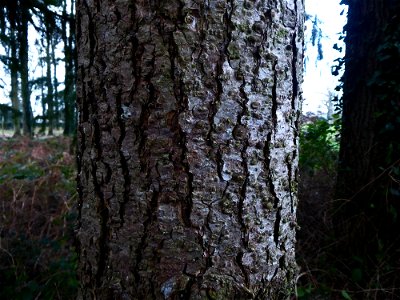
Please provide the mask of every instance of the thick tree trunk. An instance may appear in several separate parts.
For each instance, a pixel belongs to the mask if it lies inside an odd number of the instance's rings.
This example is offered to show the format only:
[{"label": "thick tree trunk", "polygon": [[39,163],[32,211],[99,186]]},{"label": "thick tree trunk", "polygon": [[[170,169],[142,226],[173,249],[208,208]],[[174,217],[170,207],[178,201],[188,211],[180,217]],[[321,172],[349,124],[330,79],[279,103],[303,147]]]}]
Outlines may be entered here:
[{"label": "thick tree trunk", "polygon": [[297,271],[294,252],[297,198],[297,143],[299,108],[299,85],[302,73],[303,3],[297,0],[244,1],[182,1],[95,1],[79,0],[77,4],[79,143],[79,273],[81,281],[80,299],[283,299],[292,292]]},{"label": "thick tree trunk", "polygon": [[[400,122],[398,118],[400,111],[400,70],[398,62],[400,57],[397,44],[400,34],[399,2],[391,0],[349,0],[348,19],[346,41],[345,72],[343,79],[343,111],[340,158],[336,193],[339,200],[339,212],[335,218],[339,234],[349,243],[350,247],[341,247],[347,257],[364,254],[372,257],[383,247],[393,247],[393,226],[398,226],[398,215],[400,211],[399,171],[400,131]],[[374,258],[369,258],[365,260],[373,262]]]}]

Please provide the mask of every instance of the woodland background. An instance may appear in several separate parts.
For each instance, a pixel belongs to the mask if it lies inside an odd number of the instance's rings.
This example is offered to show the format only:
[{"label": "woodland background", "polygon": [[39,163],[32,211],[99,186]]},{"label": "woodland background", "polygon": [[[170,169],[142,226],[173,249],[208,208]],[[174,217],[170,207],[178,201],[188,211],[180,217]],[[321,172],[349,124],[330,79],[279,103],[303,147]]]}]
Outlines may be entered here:
[{"label": "woodland background", "polygon": [[[0,41],[5,51],[0,57],[8,76],[0,81],[11,85],[10,104],[1,104],[0,157],[0,299],[72,299],[76,297],[78,282],[76,275],[76,257],[74,247],[74,227],[77,216],[76,208],[75,127],[75,88],[74,1],[11,1],[1,0],[0,5]],[[297,259],[300,269],[295,299],[400,299],[400,272],[398,202],[400,194],[399,136],[400,83],[398,65],[400,55],[398,6],[387,0],[387,6],[395,9],[386,22],[378,20],[375,32],[365,30],[375,44],[353,43],[354,47],[374,49],[359,52],[359,60],[374,66],[376,72],[366,71],[368,77],[363,81],[368,93],[378,100],[361,102],[359,111],[366,106],[377,107],[367,121],[374,124],[373,129],[375,142],[381,145],[378,154],[369,160],[373,168],[367,180],[345,193],[344,185],[353,186],[353,181],[343,182],[347,171],[341,158],[350,136],[341,134],[343,125],[353,126],[345,120],[356,118],[353,110],[348,108],[346,97],[355,97],[350,91],[360,84],[345,73],[338,90],[345,89],[343,98],[332,99],[333,111],[326,117],[309,114],[303,115],[300,142],[300,181],[299,194]],[[30,47],[36,47],[42,53],[37,62],[43,76],[33,78],[28,67]],[[343,31],[355,37],[366,15],[358,15],[349,11],[349,23]],[[332,72],[339,74],[345,63],[344,53],[339,52]],[[316,17],[309,46],[319,47]],[[36,95],[42,111],[34,116],[32,112],[32,95]],[[28,44],[28,27],[35,30],[38,36],[34,45]],[[354,73],[360,72],[357,65],[348,62],[346,68],[354,67]],[[61,67],[64,74],[62,83],[56,73]],[[359,138],[353,147],[365,142]],[[363,201],[353,200],[362,197]]]}]

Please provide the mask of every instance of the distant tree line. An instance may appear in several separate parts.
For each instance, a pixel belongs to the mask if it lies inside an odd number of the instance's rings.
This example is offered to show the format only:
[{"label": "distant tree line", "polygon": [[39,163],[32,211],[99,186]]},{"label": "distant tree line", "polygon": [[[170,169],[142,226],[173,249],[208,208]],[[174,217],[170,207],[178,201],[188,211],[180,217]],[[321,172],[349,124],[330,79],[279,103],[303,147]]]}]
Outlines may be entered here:
[{"label": "distant tree line", "polygon": [[[10,104],[7,109],[3,107],[0,112],[3,121],[13,128],[16,135],[32,136],[35,125],[40,127],[40,132],[52,135],[56,127],[63,127],[64,135],[71,135],[75,130],[76,114],[75,103],[75,63],[76,59],[75,48],[75,31],[74,0],[46,0],[42,1],[36,0],[25,1],[19,0],[14,1],[0,0],[0,43],[4,50],[0,58],[6,72],[9,76],[2,81],[10,87]],[[37,59],[41,72],[41,76],[32,78],[33,74],[29,63],[31,47],[36,47],[40,55]],[[32,111],[33,91],[39,92],[38,100],[42,109],[42,113],[34,117]],[[38,37],[33,46],[29,41],[30,29],[34,30]],[[64,67],[64,77],[61,81],[57,76],[57,71],[59,67]]]}]

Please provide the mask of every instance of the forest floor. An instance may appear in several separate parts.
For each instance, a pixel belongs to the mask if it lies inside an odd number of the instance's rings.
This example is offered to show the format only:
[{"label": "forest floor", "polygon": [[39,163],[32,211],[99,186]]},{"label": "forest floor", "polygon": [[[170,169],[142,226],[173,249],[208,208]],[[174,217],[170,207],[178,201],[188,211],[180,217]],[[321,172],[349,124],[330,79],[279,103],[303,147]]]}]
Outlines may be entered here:
[{"label": "forest floor", "polygon": [[[71,145],[72,139],[61,136],[41,137],[35,139],[4,137],[0,137],[0,299],[75,299],[78,285],[76,274],[76,257],[74,245],[74,227],[76,223],[77,213],[75,205],[77,199],[75,154]],[[297,259],[300,269],[296,295],[291,299],[400,299],[400,292],[394,287],[382,291],[372,284],[370,288],[357,286],[357,276],[362,276],[355,269],[350,279],[333,267],[337,260],[332,250],[336,244],[332,229],[332,204],[335,173],[332,169],[321,169],[317,171],[302,167],[300,171],[298,222],[301,228],[297,236]]]},{"label": "forest floor", "polygon": [[[297,246],[296,250],[297,262],[300,268],[295,299],[304,299],[315,300],[319,299],[350,300],[364,300],[368,299],[379,300],[389,300],[400,299],[399,272],[400,262],[392,259],[386,248],[378,249],[369,254],[369,259],[360,256],[342,257],[338,254],[344,246],[342,243],[345,239],[340,240],[335,234],[334,219],[337,215],[334,191],[336,176],[334,171],[319,170],[313,173],[300,168],[299,195],[299,205],[297,213],[298,223],[301,228],[297,234]],[[363,248],[362,244],[357,246]]]},{"label": "forest floor", "polygon": [[74,154],[70,151],[71,139],[60,136],[35,139],[21,138],[0,138],[0,291],[0,299],[75,299],[77,287],[76,271],[76,257],[74,249],[73,228],[76,217],[75,201],[77,196],[75,185],[76,170]]}]

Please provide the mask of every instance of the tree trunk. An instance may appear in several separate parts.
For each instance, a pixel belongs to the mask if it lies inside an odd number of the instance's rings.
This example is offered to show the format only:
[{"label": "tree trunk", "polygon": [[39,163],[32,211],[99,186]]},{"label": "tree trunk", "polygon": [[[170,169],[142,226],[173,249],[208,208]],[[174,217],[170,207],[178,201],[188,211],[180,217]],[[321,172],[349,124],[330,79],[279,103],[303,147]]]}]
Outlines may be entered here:
[{"label": "tree trunk", "polygon": [[386,246],[398,249],[393,246],[394,236],[392,230],[400,223],[397,216],[400,212],[400,191],[399,187],[400,167],[399,159],[400,145],[400,89],[400,74],[398,44],[400,33],[399,1],[389,0],[365,0],[361,1],[349,0],[348,19],[346,41],[345,72],[343,79],[343,112],[340,157],[336,195],[340,200],[340,209],[335,221],[340,235],[351,247],[341,245],[342,251],[351,251],[345,256],[360,255],[369,255],[368,261],[374,261],[373,256]]},{"label": "tree trunk", "polygon": [[10,26],[10,38],[11,60],[10,68],[11,84],[11,101],[13,110],[12,114],[14,130],[14,135],[17,136],[21,135],[20,114],[20,104],[18,94],[18,73],[19,67],[17,53],[17,41],[16,34],[17,36],[15,25],[15,20],[12,20]]},{"label": "tree trunk", "polygon": [[[64,135],[70,135],[75,132],[76,128],[75,108],[74,85],[75,71],[73,38],[74,34],[74,29],[75,27],[72,21],[74,18],[73,13],[74,1],[71,1],[71,13],[67,13],[67,1],[63,1],[63,16],[64,20],[62,23],[62,37],[64,45],[65,61],[65,75],[64,106]],[[69,27],[69,35],[68,33],[66,25],[68,21]]]},{"label": "tree trunk", "polygon": [[56,45],[58,41],[54,38],[51,42],[51,63],[53,67],[53,127],[54,125],[56,129],[59,129],[60,120],[59,119],[59,114],[60,104],[58,100],[59,98],[58,88],[57,69],[57,64],[58,66],[56,55]]},{"label": "tree trunk", "polygon": [[[49,45],[53,42],[51,41],[52,37],[51,32],[46,32],[46,83],[47,91],[46,100],[48,107],[47,111],[48,129],[48,135],[53,135],[54,133],[54,99],[53,84],[51,68],[52,63],[51,56],[51,45]],[[49,31],[49,27],[45,30]]]},{"label": "tree trunk", "polygon": [[294,248],[295,240],[297,196],[297,148],[299,108],[299,84],[302,74],[303,5],[301,0],[237,1],[177,1],[93,1],[79,0],[77,6],[78,82],[77,92],[79,115],[78,139],[79,223],[78,235],[79,253],[80,299],[285,299],[292,292],[297,271]]},{"label": "tree trunk", "polygon": [[33,135],[33,117],[30,100],[29,75],[28,63],[29,59],[28,55],[29,51],[28,38],[28,28],[29,10],[25,6],[21,5],[20,10],[21,10],[21,14],[19,26],[19,47],[20,45],[19,54],[20,65],[21,83],[21,90],[23,113],[23,131],[24,135],[31,136]]}]

